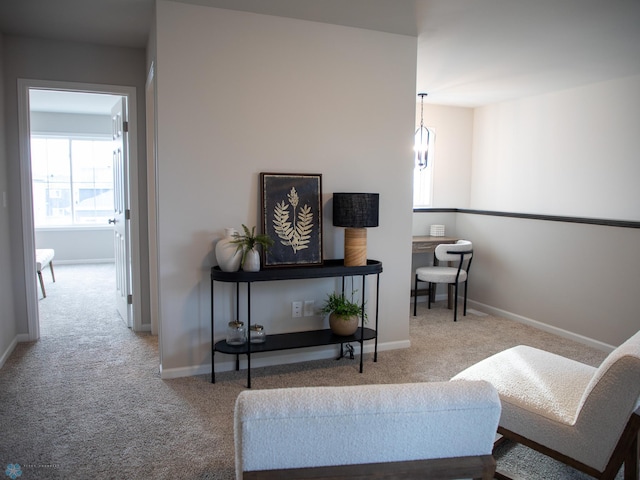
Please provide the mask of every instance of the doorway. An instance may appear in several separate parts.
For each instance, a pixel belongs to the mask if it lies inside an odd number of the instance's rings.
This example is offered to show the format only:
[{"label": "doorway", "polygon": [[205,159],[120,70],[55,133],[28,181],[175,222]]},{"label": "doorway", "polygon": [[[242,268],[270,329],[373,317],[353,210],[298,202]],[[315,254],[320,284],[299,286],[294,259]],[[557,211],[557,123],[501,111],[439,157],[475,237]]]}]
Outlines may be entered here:
[{"label": "doorway", "polygon": [[[118,221],[123,224],[113,230],[119,238],[120,251],[126,250],[126,254],[121,256],[126,265],[125,271],[117,274],[120,280],[125,280],[126,286],[122,287],[122,281],[117,283],[121,288],[114,295],[126,298],[120,314],[127,325],[135,331],[141,330],[140,308],[136,308],[134,299],[140,299],[140,289],[137,200],[136,111],[135,89],[131,87],[81,84],[66,82],[19,80],[19,105],[22,203],[25,270],[29,340],[37,340],[40,335],[38,304],[38,295],[30,272],[35,272],[35,249],[37,244],[35,233],[35,216],[41,223],[43,216],[43,208],[34,197],[31,143],[32,125],[40,132],[61,128],[61,114],[68,115],[67,119],[77,120],[80,115],[93,115],[95,120],[102,115],[106,117],[109,130],[106,135],[111,136],[113,106],[118,104],[118,114],[129,121],[115,128],[126,132],[126,142],[119,142],[120,154],[126,154],[125,163],[120,157],[121,176],[119,184],[122,210]],[[105,185],[93,185],[92,189],[69,186],[65,194],[72,199],[56,209],[44,208],[44,215],[59,216],[51,222],[78,224],[96,223],[116,221],[114,211],[107,212],[99,206],[101,197],[104,201],[113,191],[107,193]],[[76,126],[78,137],[91,135],[98,127],[89,127],[88,116]],[[37,110],[41,112],[48,110],[48,114],[41,114],[35,118],[31,112]],[[87,248],[90,241],[73,248]],[[98,231],[110,233],[103,228],[94,228]],[[116,245],[112,238],[112,251]],[[87,140],[78,143],[86,146]],[[88,253],[89,257],[100,253]],[[60,190],[54,195],[62,195]]]}]

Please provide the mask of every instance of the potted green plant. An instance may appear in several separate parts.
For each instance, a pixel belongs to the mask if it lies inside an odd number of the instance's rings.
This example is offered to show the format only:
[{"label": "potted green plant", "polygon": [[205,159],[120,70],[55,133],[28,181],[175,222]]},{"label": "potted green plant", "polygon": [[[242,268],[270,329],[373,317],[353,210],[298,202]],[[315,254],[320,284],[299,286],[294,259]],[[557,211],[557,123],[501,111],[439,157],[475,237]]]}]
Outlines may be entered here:
[{"label": "potted green plant", "polygon": [[362,304],[356,303],[353,299],[354,291],[351,295],[351,299],[346,298],[344,293],[338,294],[334,292],[329,294],[321,309],[321,313],[325,314],[329,314],[329,319],[330,327],[334,334],[342,336],[346,336],[353,335],[357,330],[360,317],[366,322],[367,316]]},{"label": "potted green plant", "polygon": [[255,226],[250,230],[243,223],[244,236],[237,233],[234,234],[234,239],[230,242],[237,245],[237,251],[242,251],[242,256],[240,264],[244,271],[260,271],[260,259],[257,247],[259,244],[265,251],[273,245],[275,241],[265,234],[256,234],[255,231],[256,227]]}]

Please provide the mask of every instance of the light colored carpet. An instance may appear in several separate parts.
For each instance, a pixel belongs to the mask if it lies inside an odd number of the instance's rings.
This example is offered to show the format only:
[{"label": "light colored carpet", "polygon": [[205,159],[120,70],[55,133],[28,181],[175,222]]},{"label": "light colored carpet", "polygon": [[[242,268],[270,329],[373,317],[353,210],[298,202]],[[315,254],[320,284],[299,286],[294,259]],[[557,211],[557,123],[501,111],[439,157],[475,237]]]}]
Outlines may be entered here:
[{"label": "light colored carpet", "polygon": [[[115,311],[113,265],[60,265],[56,267],[56,283],[47,282],[47,298],[39,301],[42,338],[37,342],[19,344],[0,372],[0,469],[17,462],[22,466],[22,479],[98,479],[115,478],[138,479],[233,479],[233,412],[236,396],[245,389],[246,371],[217,373],[217,384],[211,385],[209,375],[167,380],[159,378],[157,338],[147,334],[137,334],[128,329]],[[451,312],[438,303],[430,310],[420,303],[417,317],[411,320],[411,348],[379,353],[377,364],[366,354],[363,374],[358,373],[359,360],[324,360],[252,370],[253,389],[302,386],[445,381],[468,366],[496,352],[521,343],[545,349],[595,366],[601,362],[606,353],[505,319],[470,314],[454,324]],[[505,447],[498,460],[528,479],[576,479],[588,478],[522,448]]]}]

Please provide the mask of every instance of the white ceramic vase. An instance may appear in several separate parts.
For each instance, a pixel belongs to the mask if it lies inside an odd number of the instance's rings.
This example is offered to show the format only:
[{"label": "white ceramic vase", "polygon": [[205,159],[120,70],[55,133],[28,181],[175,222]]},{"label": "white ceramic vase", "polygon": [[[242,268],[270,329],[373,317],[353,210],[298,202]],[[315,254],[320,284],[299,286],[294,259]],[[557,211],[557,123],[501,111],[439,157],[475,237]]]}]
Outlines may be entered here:
[{"label": "white ceramic vase", "polygon": [[252,272],[256,272],[260,270],[260,259],[259,252],[254,247],[253,249],[246,251],[245,262],[244,260],[243,269],[245,271]]},{"label": "white ceramic vase", "polygon": [[239,270],[242,257],[242,249],[238,250],[238,245],[233,243],[234,235],[237,231],[233,228],[225,228],[225,237],[218,241],[215,248],[216,259],[221,270],[225,272],[234,272]]}]

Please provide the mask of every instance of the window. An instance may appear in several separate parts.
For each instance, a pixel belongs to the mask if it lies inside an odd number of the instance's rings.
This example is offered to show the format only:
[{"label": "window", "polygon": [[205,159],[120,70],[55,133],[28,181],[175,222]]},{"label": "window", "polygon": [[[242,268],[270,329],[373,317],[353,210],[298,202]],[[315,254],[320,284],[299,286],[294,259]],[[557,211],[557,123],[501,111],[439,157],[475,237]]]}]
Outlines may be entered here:
[{"label": "window", "polygon": [[112,144],[110,140],[67,137],[48,137],[33,135],[31,139],[31,149],[34,219],[35,227],[83,225],[106,225],[114,210],[112,159]]},{"label": "window", "polygon": [[413,208],[420,208],[432,206],[433,165],[434,161],[435,133],[433,129],[429,128],[429,144],[426,154],[427,166],[421,170],[418,165],[418,161],[414,162],[414,173],[413,177],[414,181],[413,190]]}]

